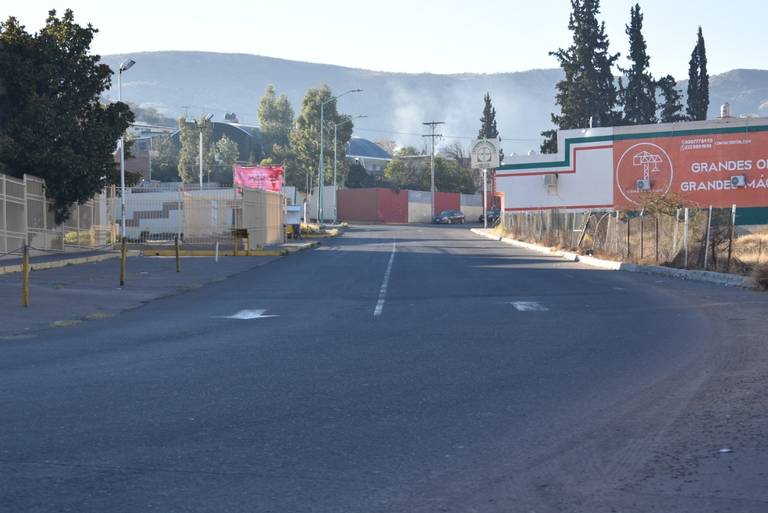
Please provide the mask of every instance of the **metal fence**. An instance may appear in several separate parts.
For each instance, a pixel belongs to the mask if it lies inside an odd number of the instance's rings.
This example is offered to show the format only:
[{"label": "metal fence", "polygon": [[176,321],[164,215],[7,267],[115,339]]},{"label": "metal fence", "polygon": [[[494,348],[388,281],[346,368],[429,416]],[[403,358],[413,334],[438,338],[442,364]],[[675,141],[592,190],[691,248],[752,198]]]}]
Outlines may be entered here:
[{"label": "metal fence", "polygon": [[[130,242],[145,245],[171,245],[176,238],[188,246],[212,247],[216,244],[233,245],[235,230],[245,230],[253,248],[284,242],[284,195],[258,190],[244,190],[214,186],[203,187],[178,184],[160,184],[149,187],[137,187],[126,190],[125,205],[126,239]],[[27,174],[22,179],[0,174],[0,256],[19,253],[26,242],[33,250],[60,251],[111,247],[119,240],[123,203],[116,187],[110,187],[87,202],[73,206],[66,221],[56,225],[51,201],[46,198],[44,180]]]},{"label": "metal fence", "polygon": [[523,213],[504,213],[503,230],[515,238],[548,246],[625,262],[662,265],[680,268],[697,269],[725,272],[748,272],[757,265],[768,263],[768,227],[747,230],[736,225],[736,207],[727,209],[674,208],[664,212],[623,212],[609,211],[560,212],[555,210]]},{"label": "metal fence", "polygon": [[[203,248],[233,244],[236,230],[246,230],[253,247],[283,242],[284,229],[283,224],[285,201],[283,195],[260,190],[225,188],[213,185],[201,188],[195,185],[174,184],[161,187],[139,187],[128,189],[125,199],[126,238],[130,243],[154,246],[171,244],[177,237],[183,245]],[[111,199],[114,224],[120,225],[121,197],[116,196]]]},{"label": "metal fence", "polygon": [[22,179],[0,174],[0,256],[19,252],[25,243],[38,250],[63,250],[63,232],[61,227],[55,225],[53,215],[45,195],[45,185],[42,179],[26,174]]}]

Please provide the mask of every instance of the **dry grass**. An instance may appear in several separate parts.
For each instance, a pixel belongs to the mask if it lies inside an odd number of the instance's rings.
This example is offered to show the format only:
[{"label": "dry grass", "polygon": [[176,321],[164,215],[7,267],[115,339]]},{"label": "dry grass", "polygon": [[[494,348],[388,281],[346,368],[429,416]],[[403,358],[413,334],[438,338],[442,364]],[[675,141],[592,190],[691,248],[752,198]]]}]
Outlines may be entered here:
[{"label": "dry grass", "polygon": [[739,237],[735,241],[733,254],[737,259],[747,265],[754,266],[759,266],[768,263],[768,231],[761,231]]}]

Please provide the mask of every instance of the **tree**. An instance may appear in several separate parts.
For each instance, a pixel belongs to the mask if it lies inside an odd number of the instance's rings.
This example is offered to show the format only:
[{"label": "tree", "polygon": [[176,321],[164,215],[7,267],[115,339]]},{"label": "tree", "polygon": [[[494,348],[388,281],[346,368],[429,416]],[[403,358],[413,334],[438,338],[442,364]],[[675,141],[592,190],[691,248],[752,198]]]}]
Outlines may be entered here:
[{"label": "tree", "polygon": [[100,104],[101,94],[110,87],[112,71],[107,65],[100,63],[100,56],[90,54],[90,46],[97,30],[91,26],[83,27],[75,23],[73,11],[67,9],[60,18],[51,10],[43,27],[36,35],[29,34],[16,18],[10,17],[0,24],[0,67],[4,94],[0,96],[0,171],[18,177],[28,173],[45,179],[47,196],[53,200],[56,222],[62,222],[68,217],[70,205],[90,199],[118,176],[113,155],[117,141],[135,118],[126,103]]},{"label": "tree", "polygon": [[[483,114],[480,119],[481,123],[481,127],[479,131],[478,137],[488,139],[499,139],[499,134],[496,119],[496,111],[492,104],[490,94],[487,92],[484,97],[484,105]],[[499,149],[499,157],[500,163],[504,158],[503,150]]]},{"label": "tree", "polygon": [[362,188],[371,186],[374,182],[373,178],[368,174],[364,166],[358,162],[354,162],[349,167],[349,171],[346,178],[345,186],[349,188]]},{"label": "tree", "polygon": [[153,150],[157,152],[157,157],[152,160],[152,179],[164,182],[175,182],[180,180],[178,171],[179,155],[179,148],[170,137],[157,137],[152,140]]},{"label": "tree", "polygon": [[375,141],[375,144],[392,156],[394,155],[397,149],[397,145],[396,141],[387,139],[385,140],[381,140]]},{"label": "tree", "polygon": [[[403,188],[420,189],[424,182],[425,167],[422,159],[404,158],[396,158],[388,162],[384,170],[384,180],[396,188]],[[427,176],[425,181],[429,182],[429,176]],[[429,169],[426,169],[427,174]]]},{"label": "tree", "polygon": [[239,123],[239,120],[237,115],[233,112],[231,113],[227,112],[226,114],[225,112],[224,120],[228,122],[235,123]]},{"label": "tree", "polygon": [[671,123],[683,121],[687,118],[682,114],[683,108],[680,91],[677,88],[677,83],[672,75],[668,75],[658,80],[658,87],[665,101],[661,106],[660,121],[663,123]]},{"label": "tree", "polygon": [[272,155],[274,145],[279,145],[286,148],[289,144],[289,139],[294,121],[294,112],[286,95],[282,94],[277,98],[273,85],[269,85],[259,103],[258,110],[258,116],[262,140],[262,144],[264,151],[268,156]]},{"label": "tree", "polygon": [[203,132],[203,170],[209,172],[215,166],[215,150],[212,143],[213,125],[211,121],[204,118],[190,122],[185,118],[180,118],[179,123],[179,131],[180,147],[178,167],[178,173],[184,183],[196,183],[199,179],[200,160],[199,143],[200,132]]},{"label": "tree", "polygon": [[239,155],[239,149],[237,143],[225,135],[214,144],[214,160],[215,162],[212,173],[210,175],[211,180],[222,185],[231,185],[233,180],[233,165],[237,162]]},{"label": "tree", "polygon": [[[440,157],[435,157],[435,186],[438,191],[447,192],[454,192],[468,194],[474,194],[477,190],[471,172],[461,168],[456,161]],[[422,190],[428,190],[430,187],[430,174],[428,169],[422,174],[422,181],[421,186]]]},{"label": "tree", "polygon": [[[325,185],[330,184],[332,179],[333,157],[333,125],[349,119],[339,114],[337,110],[335,101],[331,101],[333,96],[329,87],[325,85],[320,88],[308,90],[303,98],[301,111],[296,119],[295,125],[289,136],[290,148],[295,154],[297,174],[303,178],[292,184],[302,189],[306,188],[307,179],[311,182],[317,177],[320,155],[320,109],[321,103],[325,102],[324,113],[325,126],[324,147]],[[338,144],[337,152],[339,169],[339,182],[343,184],[348,168],[345,157],[347,144],[351,138],[354,124],[350,121],[345,123],[339,127],[337,132]]]},{"label": "tree", "polygon": [[[612,69],[620,54],[609,54],[609,41],[605,31],[605,24],[597,21],[600,4],[599,0],[571,0],[572,10],[568,26],[573,34],[572,46],[549,53],[559,61],[566,77],[557,84],[556,102],[560,107],[560,114],[552,114],[552,121],[560,130],[598,126],[612,126],[620,117],[614,109],[617,103],[617,91]],[[550,130],[541,133],[547,138],[541,146],[541,151],[550,153],[557,150],[556,131]]]},{"label": "tree", "polygon": [[710,101],[709,94],[709,77],[707,69],[707,63],[706,48],[702,29],[700,26],[698,30],[697,42],[692,52],[691,59],[689,63],[689,76],[687,106],[687,115],[690,120],[706,120]]},{"label": "tree", "polygon": [[649,71],[650,58],[647,53],[647,44],[642,33],[643,16],[638,3],[631,10],[631,19],[630,24],[626,26],[626,33],[629,37],[630,49],[628,59],[632,64],[628,69],[621,69],[627,76],[627,87],[620,86],[620,99],[624,109],[624,123],[632,125],[657,123],[656,114],[657,107],[656,96],[656,83]]}]

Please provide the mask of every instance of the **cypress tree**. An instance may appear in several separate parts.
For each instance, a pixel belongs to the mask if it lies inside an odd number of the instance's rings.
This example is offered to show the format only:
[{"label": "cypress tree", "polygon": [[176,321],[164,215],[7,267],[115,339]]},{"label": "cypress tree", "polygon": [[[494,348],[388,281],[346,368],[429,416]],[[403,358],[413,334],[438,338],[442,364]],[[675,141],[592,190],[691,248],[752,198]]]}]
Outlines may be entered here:
[{"label": "cypress tree", "polygon": [[664,123],[679,122],[687,119],[683,114],[683,108],[680,91],[677,88],[677,83],[672,75],[668,75],[659,79],[657,85],[665,101],[661,106],[660,121]]},{"label": "cypress tree", "polygon": [[[480,119],[481,123],[481,127],[478,134],[479,138],[492,139],[498,139],[499,135],[496,119],[496,111],[492,104],[491,98],[488,92],[484,97],[484,105],[483,114]],[[500,157],[500,161],[503,161],[504,155],[500,147],[499,151]]]},{"label": "cypress tree", "polygon": [[656,123],[656,112],[657,108],[656,95],[656,83],[649,71],[649,63],[650,59],[647,53],[647,45],[642,33],[643,19],[639,4],[636,4],[631,10],[631,17],[630,24],[626,26],[626,33],[629,37],[630,49],[628,59],[633,64],[627,69],[621,69],[627,76],[627,88],[620,87],[620,98],[624,108],[624,122],[631,125]]},{"label": "cypress tree", "polygon": [[[552,121],[560,130],[598,126],[611,126],[617,122],[619,115],[614,109],[617,103],[617,91],[612,69],[620,54],[609,54],[609,41],[605,31],[605,24],[597,19],[600,7],[600,0],[571,0],[572,10],[568,26],[573,35],[573,42],[570,47],[549,53],[557,58],[566,77],[557,84],[556,102],[560,107],[560,114],[552,114]],[[541,146],[541,152],[553,152],[557,147],[555,131],[546,131],[541,134],[547,138]]]},{"label": "cypress tree", "polygon": [[689,64],[689,76],[687,106],[687,115],[690,120],[706,120],[710,101],[709,98],[709,77],[707,69],[707,65],[706,48],[702,28],[699,26],[698,33],[697,42],[693,50]]}]

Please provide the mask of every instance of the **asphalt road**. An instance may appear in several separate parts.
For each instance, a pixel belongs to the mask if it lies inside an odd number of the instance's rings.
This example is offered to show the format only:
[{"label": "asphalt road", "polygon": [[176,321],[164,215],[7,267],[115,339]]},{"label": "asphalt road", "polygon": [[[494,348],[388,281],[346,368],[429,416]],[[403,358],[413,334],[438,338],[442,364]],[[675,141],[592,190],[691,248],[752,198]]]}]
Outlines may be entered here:
[{"label": "asphalt road", "polygon": [[108,320],[37,333],[32,339],[0,341],[0,511],[7,512],[467,512],[768,512],[768,343],[768,297],[759,293],[594,269],[476,237],[463,227],[373,226],[355,228],[319,249],[282,259],[190,292],[159,299]]}]

